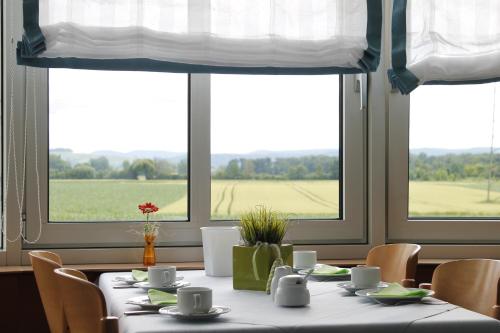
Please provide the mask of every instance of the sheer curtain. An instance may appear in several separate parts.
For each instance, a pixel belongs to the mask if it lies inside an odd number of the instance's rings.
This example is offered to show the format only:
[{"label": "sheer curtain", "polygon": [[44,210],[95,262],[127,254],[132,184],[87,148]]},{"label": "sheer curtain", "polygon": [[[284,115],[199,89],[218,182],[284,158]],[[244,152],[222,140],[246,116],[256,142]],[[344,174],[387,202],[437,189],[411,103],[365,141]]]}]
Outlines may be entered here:
[{"label": "sheer curtain", "polygon": [[158,67],[160,62],[174,70],[176,65],[193,69],[221,67],[228,68],[244,68],[329,69],[333,71],[351,70],[356,72],[373,70],[378,63],[381,23],[381,0],[38,0],[28,0],[32,5],[25,8],[25,29],[27,34],[37,29],[26,28],[26,17],[38,11],[39,26],[45,43],[43,48],[32,47],[28,41],[40,39],[29,35],[20,47],[20,63],[39,65],[61,64],[92,67],[109,64],[101,60],[149,59]]},{"label": "sheer curtain", "polygon": [[420,84],[443,84],[476,83],[488,82],[500,79],[500,0],[395,0],[393,15],[393,70],[390,74],[393,83],[399,87],[403,93],[408,93]]}]

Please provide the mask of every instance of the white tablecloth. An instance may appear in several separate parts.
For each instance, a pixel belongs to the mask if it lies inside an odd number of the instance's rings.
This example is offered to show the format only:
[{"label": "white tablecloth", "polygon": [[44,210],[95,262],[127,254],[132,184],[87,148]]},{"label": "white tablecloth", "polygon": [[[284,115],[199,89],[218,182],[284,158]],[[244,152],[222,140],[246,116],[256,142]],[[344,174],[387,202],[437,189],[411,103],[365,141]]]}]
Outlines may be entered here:
[{"label": "white tablecloth", "polygon": [[398,332],[413,333],[421,332],[456,333],[500,333],[500,321],[449,304],[433,305],[419,303],[396,306],[384,306],[363,298],[348,295],[334,282],[307,282],[311,295],[311,304],[304,308],[284,308],[273,305],[271,297],[262,292],[232,290],[232,278],[218,278],[205,276],[204,271],[182,271],[177,274],[181,275],[194,286],[206,286],[213,289],[213,304],[230,306],[232,311],[210,322],[184,322],[160,314],[133,316],[124,316],[123,311],[140,310],[136,306],[125,304],[127,299],[146,294],[142,289],[114,289],[112,280],[113,276],[123,276],[125,273],[107,273],[100,276],[99,285],[104,293],[110,315],[119,317],[120,331],[124,333],[197,332],[297,332],[312,333],[319,332],[378,333]]}]

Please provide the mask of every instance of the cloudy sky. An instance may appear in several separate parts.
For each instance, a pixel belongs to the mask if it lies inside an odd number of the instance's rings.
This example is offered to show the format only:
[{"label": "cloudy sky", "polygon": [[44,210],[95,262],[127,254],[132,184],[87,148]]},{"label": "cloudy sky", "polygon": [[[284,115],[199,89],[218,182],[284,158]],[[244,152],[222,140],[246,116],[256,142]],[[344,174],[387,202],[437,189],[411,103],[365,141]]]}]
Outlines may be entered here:
[{"label": "cloudy sky", "polygon": [[[187,148],[187,75],[159,73],[81,71],[63,69],[51,69],[50,74],[50,148],[71,148],[74,152],[87,153],[99,150],[110,150],[124,152],[136,150],[152,150],[185,152]],[[212,79],[212,102],[211,141],[212,153],[246,153],[258,150],[276,150],[338,149],[338,76],[258,76],[214,75]],[[491,138],[494,84],[487,85],[420,87],[412,94],[410,148],[458,148],[489,147]],[[497,105],[496,146],[500,145],[500,84],[496,84]]]}]

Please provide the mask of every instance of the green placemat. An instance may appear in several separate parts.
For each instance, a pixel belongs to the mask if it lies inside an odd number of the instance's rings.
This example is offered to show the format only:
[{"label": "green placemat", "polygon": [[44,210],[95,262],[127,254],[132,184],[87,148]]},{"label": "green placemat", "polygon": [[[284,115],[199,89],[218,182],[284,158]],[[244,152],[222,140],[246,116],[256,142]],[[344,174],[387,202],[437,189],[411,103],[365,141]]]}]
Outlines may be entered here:
[{"label": "green placemat", "polygon": [[176,304],[177,302],[177,296],[169,293],[153,289],[148,289],[148,294],[151,304],[156,305],[163,305]]}]

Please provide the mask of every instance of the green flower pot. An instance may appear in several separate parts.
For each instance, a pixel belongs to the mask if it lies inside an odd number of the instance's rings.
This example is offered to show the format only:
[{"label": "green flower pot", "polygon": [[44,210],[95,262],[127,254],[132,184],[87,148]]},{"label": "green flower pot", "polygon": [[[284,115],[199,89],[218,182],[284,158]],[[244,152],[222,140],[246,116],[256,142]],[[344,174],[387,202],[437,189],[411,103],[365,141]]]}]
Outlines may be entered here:
[{"label": "green flower pot", "polygon": [[[239,290],[248,290],[265,291],[267,282],[272,264],[276,258],[276,256],[273,250],[270,246],[261,246],[258,251],[255,257],[256,274],[254,271],[254,266],[253,262],[254,254],[258,247],[233,246],[233,288]],[[281,255],[285,264],[293,267],[293,246],[290,244],[285,244],[280,246]]]}]

